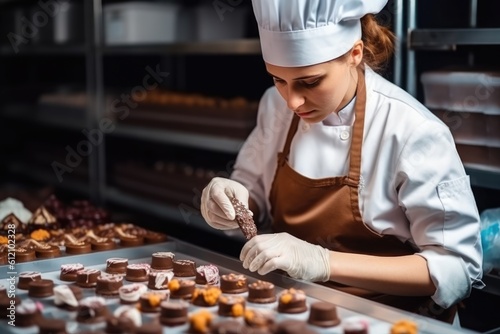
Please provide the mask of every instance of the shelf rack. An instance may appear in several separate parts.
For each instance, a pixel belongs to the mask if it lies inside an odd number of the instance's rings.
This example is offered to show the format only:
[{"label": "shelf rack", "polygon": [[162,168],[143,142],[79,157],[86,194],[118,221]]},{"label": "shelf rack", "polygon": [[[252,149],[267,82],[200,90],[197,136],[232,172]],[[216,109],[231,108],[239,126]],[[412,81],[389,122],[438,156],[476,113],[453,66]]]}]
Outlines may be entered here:
[{"label": "shelf rack", "polygon": [[410,30],[409,35],[409,48],[414,49],[427,48],[432,49],[434,48],[443,49],[447,48],[454,49],[459,45],[469,46],[478,45],[500,45],[500,28],[467,28],[465,29],[418,29]]}]

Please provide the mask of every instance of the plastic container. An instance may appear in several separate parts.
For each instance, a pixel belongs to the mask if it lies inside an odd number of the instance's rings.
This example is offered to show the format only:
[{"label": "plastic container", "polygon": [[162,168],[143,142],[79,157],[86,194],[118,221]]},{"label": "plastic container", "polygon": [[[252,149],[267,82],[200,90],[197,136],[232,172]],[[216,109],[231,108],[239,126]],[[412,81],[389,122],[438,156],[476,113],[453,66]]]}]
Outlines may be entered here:
[{"label": "plastic container", "polygon": [[432,110],[432,112],[446,124],[450,129],[456,142],[462,144],[483,145],[496,147],[500,147],[500,115],[492,115],[480,113],[466,112],[459,112],[444,110]]},{"label": "plastic container", "polygon": [[481,237],[483,253],[483,271],[487,273],[494,269],[500,269],[500,208],[491,208],[483,211],[480,216],[481,222]]},{"label": "plastic container", "polygon": [[482,146],[476,145],[458,144],[457,142],[456,147],[459,154],[463,163],[484,169],[485,167],[488,169],[500,172],[500,148],[494,147]]},{"label": "plastic container", "polygon": [[239,39],[245,37],[247,18],[250,7],[242,3],[233,7],[228,2],[227,7],[221,8],[217,6],[215,2],[210,1],[201,4],[196,7],[195,11],[197,26],[196,40],[201,41],[211,41],[216,40]]},{"label": "plastic container", "polygon": [[496,115],[500,115],[500,72],[450,71],[436,71],[432,72],[424,72],[421,77],[421,81],[424,89],[424,103],[428,108],[449,110],[460,112],[475,112]]},{"label": "plastic container", "polygon": [[117,3],[105,5],[103,10],[104,14],[104,23],[105,43],[108,45],[131,44],[144,44],[167,43],[176,41],[177,31],[177,16],[180,6],[176,4],[170,3],[140,2],[129,2],[125,3]]}]

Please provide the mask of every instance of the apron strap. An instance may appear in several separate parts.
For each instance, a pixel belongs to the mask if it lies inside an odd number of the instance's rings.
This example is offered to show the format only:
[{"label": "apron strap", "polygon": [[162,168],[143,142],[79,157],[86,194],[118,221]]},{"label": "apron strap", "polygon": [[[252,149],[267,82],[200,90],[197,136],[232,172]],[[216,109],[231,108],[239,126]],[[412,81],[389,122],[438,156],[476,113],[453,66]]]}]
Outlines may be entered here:
[{"label": "apron strap", "polygon": [[358,187],[360,178],[362,147],[364,128],[364,124],[366,100],[366,93],[364,72],[358,66],[358,81],[356,93],[355,112],[355,119],[352,132],[352,138],[350,154],[350,164],[347,184]]},{"label": "apron strap", "polygon": [[285,143],[282,152],[278,152],[278,164],[283,167],[285,163],[290,152],[291,142],[297,130],[300,119],[299,116],[298,116],[294,113],[291,124],[289,128]]}]

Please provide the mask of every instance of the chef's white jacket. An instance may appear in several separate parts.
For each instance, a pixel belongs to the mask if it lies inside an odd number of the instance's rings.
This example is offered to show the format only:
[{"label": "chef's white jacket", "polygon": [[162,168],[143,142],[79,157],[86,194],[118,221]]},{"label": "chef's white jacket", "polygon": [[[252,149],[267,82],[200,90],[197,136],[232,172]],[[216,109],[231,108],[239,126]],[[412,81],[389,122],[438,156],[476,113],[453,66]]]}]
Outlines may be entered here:
[{"label": "chef's white jacket", "polygon": [[[359,205],[365,224],[376,232],[395,236],[403,242],[407,241],[414,245],[417,254],[426,258],[431,277],[437,289],[432,298],[439,305],[446,308],[469,295],[472,287],[482,288],[482,254],[479,216],[469,179],[458,155],[449,129],[424,106],[409,94],[368,68],[366,74],[367,96],[362,158]],[[257,124],[239,153],[231,178],[244,184],[260,208],[262,221],[270,221],[269,195],[277,164],[277,152],[282,151],[293,114],[274,86],[264,93],[259,105]],[[289,163],[299,173],[310,178],[320,178],[342,176],[348,173],[352,126],[354,118],[354,100],[338,113],[333,113],[323,122],[312,124],[301,121],[292,142]],[[335,217],[332,218],[324,224],[335,224]]]}]

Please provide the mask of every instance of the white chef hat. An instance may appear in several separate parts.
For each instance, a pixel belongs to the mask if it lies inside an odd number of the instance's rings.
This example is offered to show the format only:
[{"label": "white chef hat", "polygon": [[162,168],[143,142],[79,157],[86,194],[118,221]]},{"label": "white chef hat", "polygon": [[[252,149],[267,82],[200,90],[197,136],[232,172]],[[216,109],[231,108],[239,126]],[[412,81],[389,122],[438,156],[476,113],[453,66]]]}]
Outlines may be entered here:
[{"label": "white chef hat", "polygon": [[352,48],[355,42],[361,38],[361,27],[360,18],[369,13],[376,14],[384,7],[388,0],[252,0],[254,13],[256,18],[259,30],[261,47],[264,61],[277,66],[292,67],[306,66],[316,64],[334,59],[344,54]]}]

